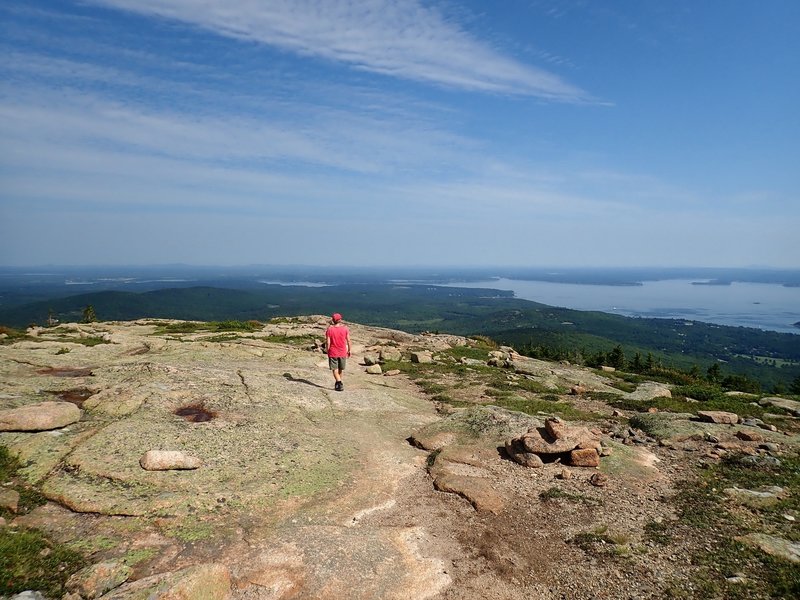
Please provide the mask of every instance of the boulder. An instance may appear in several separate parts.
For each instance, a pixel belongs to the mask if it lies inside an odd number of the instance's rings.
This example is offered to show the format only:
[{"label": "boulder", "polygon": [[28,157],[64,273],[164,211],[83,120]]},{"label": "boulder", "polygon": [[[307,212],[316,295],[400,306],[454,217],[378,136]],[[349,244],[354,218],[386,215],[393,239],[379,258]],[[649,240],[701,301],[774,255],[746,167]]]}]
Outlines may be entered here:
[{"label": "boulder", "polygon": [[150,471],[177,470],[189,470],[199,468],[202,464],[201,459],[186,454],[180,451],[151,450],[145,453],[140,459],[140,466],[144,469]]},{"label": "boulder", "polygon": [[598,467],[600,463],[600,456],[596,449],[578,449],[570,451],[570,465],[580,467]]},{"label": "boulder", "polygon": [[0,509],[5,509],[13,513],[17,513],[20,497],[19,493],[16,490],[4,488],[0,488]]},{"label": "boulder", "polygon": [[544,464],[540,456],[525,449],[519,438],[515,438],[506,442],[505,447],[507,453],[512,460],[526,467],[535,468],[541,468]]},{"label": "boulder", "polygon": [[385,372],[383,376],[395,376],[400,374],[402,372],[398,369],[392,369],[390,370]]},{"label": "boulder", "polygon": [[379,356],[376,354],[365,354],[363,357],[363,364],[366,366],[371,366],[379,364]]},{"label": "boulder", "polygon": [[545,421],[545,429],[550,436],[555,439],[563,439],[567,434],[567,427],[563,420],[556,418],[550,418]]},{"label": "boulder", "polygon": [[607,485],[608,481],[608,476],[603,473],[594,473],[589,480],[590,484],[596,487],[603,487]]},{"label": "boulder", "polygon": [[400,361],[402,356],[401,351],[396,348],[382,348],[379,353],[379,356],[382,361]]},{"label": "boulder", "polygon": [[768,554],[782,558],[794,563],[800,563],[800,542],[793,542],[773,536],[761,533],[754,533],[745,536],[737,537],[737,541],[758,547],[763,551]]},{"label": "boulder", "polygon": [[760,433],[741,430],[741,431],[736,432],[735,436],[739,439],[744,441],[757,442],[763,441],[765,439]]},{"label": "boulder", "polygon": [[13,596],[11,596],[10,600],[46,600],[45,596],[44,596],[38,591],[27,590],[19,593]]},{"label": "boulder", "polygon": [[374,374],[378,375],[382,374],[382,369],[380,365],[378,364],[372,364],[366,368],[366,373],[370,374]]},{"label": "boulder", "polygon": [[763,406],[767,406],[769,405],[784,409],[795,416],[800,417],[800,402],[794,400],[777,397],[766,397],[759,400],[759,404]]},{"label": "boulder", "polygon": [[725,494],[741,504],[754,508],[763,508],[773,506],[791,494],[783,488],[776,486],[772,486],[762,487],[755,490],[743,489],[736,486],[722,490]]},{"label": "boulder", "polygon": [[429,351],[419,351],[417,352],[412,352],[410,356],[411,358],[411,362],[416,363],[423,364],[432,363],[433,361],[432,353]]},{"label": "boulder", "polygon": [[737,424],[740,418],[734,413],[719,411],[698,411],[698,415],[703,421],[721,424]]},{"label": "boulder", "polygon": [[0,431],[42,431],[62,428],[79,421],[81,416],[81,411],[75,404],[68,402],[61,402],[47,401],[12,409],[0,411]]}]

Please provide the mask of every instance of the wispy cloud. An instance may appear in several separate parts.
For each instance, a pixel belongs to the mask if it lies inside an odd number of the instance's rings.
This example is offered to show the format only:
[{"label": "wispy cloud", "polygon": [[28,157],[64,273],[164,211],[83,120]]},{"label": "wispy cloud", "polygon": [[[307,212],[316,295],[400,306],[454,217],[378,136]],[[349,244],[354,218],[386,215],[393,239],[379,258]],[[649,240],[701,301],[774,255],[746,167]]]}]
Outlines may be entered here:
[{"label": "wispy cloud", "polygon": [[512,58],[473,35],[453,19],[448,19],[442,11],[414,0],[271,0],[267,2],[246,0],[89,0],[95,4],[191,24],[224,36],[255,41],[303,56],[311,56],[346,64],[357,69],[405,79],[468,90],[529,95],[559,101],[575,102],[588,100],[588,94],[554,74]]}]

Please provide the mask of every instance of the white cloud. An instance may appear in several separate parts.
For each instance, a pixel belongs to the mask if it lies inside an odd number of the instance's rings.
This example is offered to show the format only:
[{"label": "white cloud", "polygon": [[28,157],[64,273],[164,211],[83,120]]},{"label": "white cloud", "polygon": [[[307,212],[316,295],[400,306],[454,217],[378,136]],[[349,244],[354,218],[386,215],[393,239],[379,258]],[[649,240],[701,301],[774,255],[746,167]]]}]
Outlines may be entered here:
[{"label": "white cloud", "polygon": [[16,90],[22,97],[0,99],[0,132],[14,152],[4,152],[3,163],[42,164],[35,159],[42,151],[54,157],[53,165],[79,171],[94,168],[95,160],[75,160],[75,155],[85,151],[97,152],[104,163],[103,154],[160,157],[166,159],[211,164],[247,164],[275,169],[292,161],[294,169],[332,168],[353,173],[387,173],[409,169],[424,170],[439,165],[459,163],[467,156],[461,148],[473,145],[468,139],[431,126],[426,122],[400,116],[348,113],[325,107],[294,107],[295,114],[288,118],[284,115],[252,117],[226,114],[187,114],[123,104],[86,93],[64,92],[57,98],[33,86]]},{"label": "white cloud", "polygon": [[437,9],[423,5],[417,0],[239,0],[90,0],[94,3],[131,12],[185,22],[225,36],[255,41],[300,55],[317,57],[350,65],[355,68],[384,75],[469,90],[530,95],[561,101],[586,101],[588,95],[577,87],[546,71],[516,60],[478,39]]}]

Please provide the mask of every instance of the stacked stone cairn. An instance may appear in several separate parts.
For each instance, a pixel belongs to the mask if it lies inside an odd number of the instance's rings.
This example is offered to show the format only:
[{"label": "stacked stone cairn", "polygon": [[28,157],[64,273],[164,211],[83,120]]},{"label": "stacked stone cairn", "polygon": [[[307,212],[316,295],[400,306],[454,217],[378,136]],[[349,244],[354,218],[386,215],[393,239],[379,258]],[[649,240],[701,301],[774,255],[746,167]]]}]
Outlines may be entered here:
[{"label": "stacked stone cairn", "polygon": [[488,356],[487,365],[492,366],[506,368],[514,368],[514,359],[517,355],[513,348],[506,346],[501,346],[500,349],[489,352]]},{"label": "stacked stone cairn", "polygon": [[602,448],[600,440],[601,434],[600,430],[581,427],[571,427],[558,417],[547,418],[544,427],[532,427],[525,434],[507,441],[504,448],[513,460],[524,466],[534,468],[542,467],[545,462],[555,462],[580,467],[599,467]]}]

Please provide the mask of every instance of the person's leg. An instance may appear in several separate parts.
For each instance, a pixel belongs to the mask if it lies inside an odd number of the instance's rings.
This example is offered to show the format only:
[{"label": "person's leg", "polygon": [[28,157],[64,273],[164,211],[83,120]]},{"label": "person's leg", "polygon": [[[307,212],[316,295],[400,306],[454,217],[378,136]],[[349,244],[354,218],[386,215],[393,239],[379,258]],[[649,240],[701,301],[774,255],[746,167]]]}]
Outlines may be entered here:
[{"label": "person's leg", "polygon": [[343,357],[338,359],[338,378],[339,384],[338,382],[339,391],[343,391],[343,373],[345,369],[346,363],[346,359]]},{"label": "person's leg", "polygon": [[330,368],[335,381],[335,389],[339,390],[341,386],[341,371],[338,359],[336,358],[329,357],[329,368]]}]

